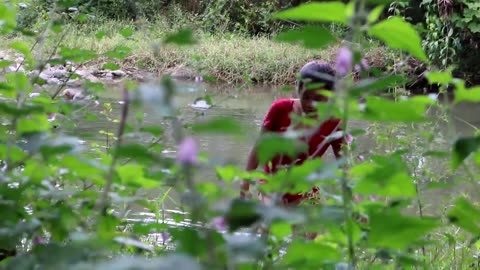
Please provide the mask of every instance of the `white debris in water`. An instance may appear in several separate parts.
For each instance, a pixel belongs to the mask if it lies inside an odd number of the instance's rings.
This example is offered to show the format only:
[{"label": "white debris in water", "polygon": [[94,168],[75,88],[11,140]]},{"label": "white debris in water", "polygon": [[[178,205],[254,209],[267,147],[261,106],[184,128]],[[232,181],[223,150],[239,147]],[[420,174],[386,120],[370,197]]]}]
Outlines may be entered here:
[{"label": "white debris in water", "polygon": [[431,100],[436,101],[437,101],[438,97],[438,94],[432,93],[430,94],[428,94],[428,96]]},{"label": "white debris in water", "polygon": [[201,99],[194,102],[194,103],[190,105],[192,108],[201,109],[208,109],[212,107],[210,104],[208,104],[206,100]]}]

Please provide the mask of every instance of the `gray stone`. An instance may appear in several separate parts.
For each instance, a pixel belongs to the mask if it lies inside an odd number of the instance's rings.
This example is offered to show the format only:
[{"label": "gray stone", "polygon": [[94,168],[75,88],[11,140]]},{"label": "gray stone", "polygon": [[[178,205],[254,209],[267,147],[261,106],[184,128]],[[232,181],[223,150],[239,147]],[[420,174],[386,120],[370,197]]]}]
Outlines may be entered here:
[{"label": "gray stone", "polygon": [[57,70],[55,71],[54,71],[52,75],[54,78],[61,79],[66,78],[68,76],[66,71],[64,70]]},{"label": "gray stone", "polygon": [[55,78],[50,78],[48,79],[47,80],[47,84],[52,85],[60,85],[61,83],[61,81],[59,79]]},{"label": "gray stone", "polygon": [[87,80],[88,80],[93,83],[97,83],[100,82],[100,79],[99,79],[93,75],[89,74],[91,75],[88,75],[84,78]]},{"label": "gray stone", "polygon": [[68,100],[80,100],[85,98],[85,97],[81,89],[77,88],[68,88],[63,91],[63,96]]},{"label": "gray stone", "polygon": [[47,81],[49,79],[53,76],[47,72],[43,71],[45,72],[40,73],[39,77],[43,80]]},{"label": "gray stone", "polygon": [[121,70],[114,70],[116,71],[112,71],[111,74],[115,77],[122,77],[126,76],[126,72],[125,72]]},{"label": "gray stone", "polygon": [[67,86],[72,87],[81,87],[82,85],[82,81],[78,79],[72,79],[74,80],[70,80],[67,82]]}]

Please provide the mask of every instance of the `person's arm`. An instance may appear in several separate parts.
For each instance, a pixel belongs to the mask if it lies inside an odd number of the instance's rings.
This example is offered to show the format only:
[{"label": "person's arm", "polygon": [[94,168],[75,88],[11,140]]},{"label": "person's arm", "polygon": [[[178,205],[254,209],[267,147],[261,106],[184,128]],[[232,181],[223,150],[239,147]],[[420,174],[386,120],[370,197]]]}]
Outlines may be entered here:
[{"label": "person's arm", "polygon": [[[275,130],[276,121],[277,121],[281,111],[281,108],[279,108],[279,104],[274,102],[268,111],[263,121],[262,127],[260,131],[260,137],[266,133]],[[246,171],[251,171],[256,170],[259,164],[256,153],[256,149],[257,141],[250,151],[247,160]],[[249,191],[250,186],[248,181],[242,179],[240,190],[240,198],[246,198]]]},{"label": "person's arm", "polygon": [[[254,145],[251,149],[247,158],[246,171],[252,171],[257,169],[258,165],[258,161],[256,153],[256,145]],[[244,180],[242,180],[240,188],[240,197],[243,198],[247,197],[248,191],[249,193],[249,188],[250,186],[248,181]],[[262,134],[263,132],[263,128],[261,133]]]}]

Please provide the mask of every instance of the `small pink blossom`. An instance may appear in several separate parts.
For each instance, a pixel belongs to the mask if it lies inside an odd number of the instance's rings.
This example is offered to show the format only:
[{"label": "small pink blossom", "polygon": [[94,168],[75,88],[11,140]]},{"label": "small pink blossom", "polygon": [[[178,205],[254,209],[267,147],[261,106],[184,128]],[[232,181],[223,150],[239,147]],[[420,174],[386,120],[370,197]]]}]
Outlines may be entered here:
[{"label": "small pink blossom", "polygon": [[363,155],[359,155],[358,158],[359,160],[364,161],[365,159]]},{"label": "small pink blossom", "polygon": [[349,146],[353,141],[353,136],[352,136],[349,134],[347,134],[346,138],[346,142]]},{"label": "small pink blossom", "polygon": [[341,47],[338,51],[335,65],[336,71],[340,76],[344,76],[348,74],[351,71],[353,59],[353,55],[350,49],[349,49],[345,47]]},{"label": "small pink blossom", "polygon": [[177,156],[177,162],[184,165],[193,165],[198,163],[198,147],[196,141],[191,137],[185,137],[178,147]]},{"label": "small pink blossom", "polygon": [[212,222],[215,229],[219,231],[223,231],[227,229],[227,225],[226,221],[224,217],[215,217]]}]

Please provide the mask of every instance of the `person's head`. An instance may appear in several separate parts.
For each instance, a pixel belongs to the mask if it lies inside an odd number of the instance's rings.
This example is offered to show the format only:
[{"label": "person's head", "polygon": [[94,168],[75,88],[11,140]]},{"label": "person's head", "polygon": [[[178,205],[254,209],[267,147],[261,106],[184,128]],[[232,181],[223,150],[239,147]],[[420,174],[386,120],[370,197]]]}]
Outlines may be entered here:
[{"label": "person's head", "polygon": [[313,103],[325,101],[328,99],[325,96],[319,93],[320,90],[325,90],[334,91],[334,81],[335,73],[333,68],[327,62],[311,61],[303,66],[300,71],[299,77],[296,84],[297,92],[301,102],[302,110],[306,113],[313,113],[317,111]]}]

